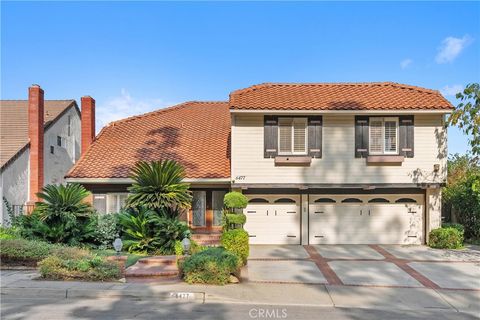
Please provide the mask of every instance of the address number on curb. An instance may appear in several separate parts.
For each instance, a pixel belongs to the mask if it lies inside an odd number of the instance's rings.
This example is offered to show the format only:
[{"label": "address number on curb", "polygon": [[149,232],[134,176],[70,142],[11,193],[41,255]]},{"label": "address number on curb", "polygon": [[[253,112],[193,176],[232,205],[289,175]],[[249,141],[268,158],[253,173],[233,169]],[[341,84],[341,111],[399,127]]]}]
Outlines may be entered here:
[{"label": "address number on curb", "polygon": [[194,299],[194,293],[190,292],[170,292],[170,297],[176,299],[188,300],[189,299]]}]

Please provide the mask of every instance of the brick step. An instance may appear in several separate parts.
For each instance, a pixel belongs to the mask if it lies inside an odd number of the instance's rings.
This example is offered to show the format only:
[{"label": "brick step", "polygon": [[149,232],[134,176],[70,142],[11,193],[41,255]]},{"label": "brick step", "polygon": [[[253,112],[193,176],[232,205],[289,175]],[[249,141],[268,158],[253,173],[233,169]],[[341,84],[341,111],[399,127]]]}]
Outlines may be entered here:
[{"label": "brick step", "polygon": [[206,246],[216,246],[220,245],[220,241],[218,240],[200,240],[196,241],[199,245]]},{"label": "brick step", "polygon": [[176,276],[166,277],[167,276],[157,277],[153,276],[151,277],[126,277],[126,282],[129,283],[141,283],[162,284],[172,284],[176,283],[183,282],[183,281],[180,276]]},{"label": "brick step", "polygon": [[196,241],[201,240],[220,240],[221,236],[220,234],[216,235],[218,234],[213,235],[209,234],[193,234],[191,237],[192,239]]},{"label": "brick step", "polygon": [[144,258],[139,259],[136,263],[147,265],[155,265],[159,266],[164,265],[176,265],[177,261],[177,257],[174,255],[170,255],[168,256],[155,256]]},{"label": "brick step", "polygon": [[179,277],[179,271],[176,265],[151,265],[145,264],[137,263],[130,267],[125,270],[125,275],[128,279],[133,277],[138,278],[152,277],[163,278]]}]

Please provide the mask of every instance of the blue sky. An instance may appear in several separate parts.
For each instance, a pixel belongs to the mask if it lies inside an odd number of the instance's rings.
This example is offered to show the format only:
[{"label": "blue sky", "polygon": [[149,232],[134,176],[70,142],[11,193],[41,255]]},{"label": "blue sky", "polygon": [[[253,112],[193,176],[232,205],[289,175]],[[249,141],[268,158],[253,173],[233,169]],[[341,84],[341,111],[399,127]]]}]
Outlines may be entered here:
[{"label": "blue sky", "polygon": [[[160,2],[1,2],[1,99],[26,99],[28,85],[38,83],[45,89],[46,99],[78,98],[88,94],[97,100],[97,128],[120,118],[153,110],[188,100],[226,100],[230,91],[263,82],[340,82],[393,81],[441,90],[455,105],[454,93],[467,83],[480,81],[480,2],[408,2],[404,3],[354,2],[295,3],[253,2],[240,3],[228,2],[196,3]],[[468,149],[466,139],[456,128],[449,130],[449,151],[462,153]]]}]

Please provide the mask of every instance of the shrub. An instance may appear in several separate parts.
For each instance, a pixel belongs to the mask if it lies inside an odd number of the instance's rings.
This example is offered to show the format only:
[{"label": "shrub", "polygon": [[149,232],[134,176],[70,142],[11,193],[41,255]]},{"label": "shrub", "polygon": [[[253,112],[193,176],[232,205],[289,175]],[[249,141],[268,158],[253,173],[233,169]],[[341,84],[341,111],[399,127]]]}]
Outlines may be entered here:
[{"label": "shrub", "polygon": [[464,233],[464,226],[460,224],[456,223],[443,223],[442,226],[442,228],[452,228],[457,229],[460,233],[463,239]]},{"label": "shrub", "polygon": [[175,255],[180,256],[182,256],[184,254],[183,250],[183,246],[181,241],[180,240],[176,240],[175,243],[174,247]]},{"label": "shrub", "polygon": [[1,239],[0,242],[1,251],[0,255],[2,264],[7,265],[18,265],[31,266],[35,267],[39,261],[51,254],[55,246],[42,241],[32,241],[24,239]]},{"label": "shrub", "polygon": [[221,237],[221,244],[226,250],[231,252],[237,255],[241,260],[244,265],[246,265],[249,254],[249,237],[247,232],[243,230],[239,229],[235,229],[228,231],[224,232]]},{"label": "shrub", "polygon": [[227,213],[226,215],[225,213],[226,223],[225,228],[226,230],[235,229],[241,229],[246,222],[246,215],[245,215],[241,213],[234,214],[236,213]]},{"label": "shrub", "polygon": [[432,230],[429,235],[429,246],[433,248],[446,249],[457,249],[463,247],[463,236],[459,230],[455,228],[450,227],[446,228],[440,228]]},{"label": "shrub", "polygon": [[35,203],[35,208],[32,214],[19,217],[15,222],[21,229],[22,236],[31,239],[39,239],[54,243],[63,243],[71,245],[76,245],[91,237],[94,230],[94,226],[90,219],[94,208],[83,200],[90,194],[83,186],[76,184],[69,184],[67,185],[48,185],[43,188],[41,193],[36,194],[44,201]]},{"label": "shrub", "polygon": [[194,254],[205,250],[209,247],[201,245],[196,242],[197,241],[191,240],[190,248],[190,252],[189,253],[193,255]]},{"label": "shrub", "polygon": [[186,258],[180,265],[185,281],[190,284],[197,283],[222,285],[229,283],[230,275],[238,272],[241,265],[240,259],[234,254],[225,250],[225,249],[218,247],[216,248],[209,248]]},{"label": "shrub", "polygon": [[247,207],[248,203],[248,199],[246,196],[239,192],[234,191],[227,193],[224,197],[224,204],[226,208],[233,209],[242,209]]},{"label": "shrub", "polygon": [[160,216],[156,211],[143,208],[137,209],[129,209],[119,214],[119,222],[125,239],[124,244],[126,249],[131,253],[152,254],[173,254],[175,251],[175,241],[184,239],[188,232],[188,227],[186,223],[175,219],[170,219]]},{"label": "shrub", "polygon": [[107,214],[97,214],[93,216],[95,226],[94,230],[95,230],[92,236],[94,242],[98,248],[102,250],[112,248],[112,244],[115,239],[119,233],[118,218],[117,214],[113,213]]},{"label": "shrub", "polygon": [[90,253],[86,250],[74,247],[67,247],[67,246],[51,244],[43,241],[22,239],[2,239],[0,242],[1,251],[0,255],[2,264],[11,265],[36,266],[38,262],[49,256],[55,256],[66,259],[78,258],[88,256]]},{"label": "shrub", "polygon": [[53,280],[78,280],[105,281],[119,279],[121,276],[121,270],[117,263],[107,261],[105,258],[95,255],[91,255],[87,256],[74,258],[73,257],[65,258],[58,256],[50,256],[39,262],[41,278]]}]

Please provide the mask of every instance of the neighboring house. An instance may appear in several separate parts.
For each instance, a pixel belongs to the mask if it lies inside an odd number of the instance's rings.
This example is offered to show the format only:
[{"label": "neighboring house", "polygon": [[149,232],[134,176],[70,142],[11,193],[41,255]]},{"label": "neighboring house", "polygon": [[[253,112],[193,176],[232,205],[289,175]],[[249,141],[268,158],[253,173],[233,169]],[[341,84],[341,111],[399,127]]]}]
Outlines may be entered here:
[{"label": "neighboring house", "polygon": [[191,227],[198,232],[211,232],[220,228],[223,196],[228,190],[238,190],[247,195],[250,204],[244,211],[248,218],[245,228],[249,233],[251,243],[276,244],[346,244],[350,243],[423,244],[429,231],[441,224],[441,186],[445,185],[447,150],[444,117],[453,109],[450,103],[437,91],[407,85],[387,83],[361,83],[263,84],[232,92],[228,102],[189,102],[165,109],[115,122],[104,128],[93,145],[68,174],[68,181],[83,183],[93,194],[93,204],[102,212],[116,212],[122,207],[130,183],[130,168],[140,160],[176,159],[185,166],[194,197],[187,219]]},{"label": "neighboring house", "polygon": [[82,151],[86,150],[93,140],[95,132],[94,118],[95,101],[89,97],[82,97],[83,123],[79,109],[75,100],[44,100],[44,91],[37,85],[33,85],[29,90],[29,100],[0,100],[0,197],[2,201],[0,208],[0,220],[3,224],[8,218],[6,205],[2,199],[7,200],[17,213],[29,211],[33,203],[38,200],[36,195],[45,184],[60,184],[64,182],[64,176],[78,160]]}]

